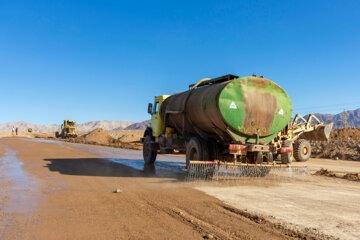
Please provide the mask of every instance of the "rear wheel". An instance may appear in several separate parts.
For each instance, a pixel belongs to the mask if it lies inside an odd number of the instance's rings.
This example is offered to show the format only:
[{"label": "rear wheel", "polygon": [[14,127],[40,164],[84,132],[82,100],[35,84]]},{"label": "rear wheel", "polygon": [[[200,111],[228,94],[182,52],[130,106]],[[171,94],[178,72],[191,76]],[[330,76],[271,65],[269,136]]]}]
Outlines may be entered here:
[{"label": "rear wheel", "polygon": [[209,152],[207,144],[203,139],[196,137],[192,137],[187,144],[186,149],[186,167],[187,169],[191,161],[205,161],[209,160]]},{"label": "rear wheel", "polygon": [[221,153],[220,149],[221,149],[218,143],[214,140],[210,140],[211,141],[208,141],[209,158],[210,161],[219,160],[221,160]]},{"label": "rear wheel", "polygon": [[61,137],[59,135],[59,132],[57,130],[55,133],[55,137],[57,138]]},{"label": "rear wheel", "polygon": [[257,164],[262,164],[263,162],[263,152],[255,152],[254,155],[254,163]]},{"label": "rear wheel", "polygon": [[[290,152],[281,153],[281,161],[283,164],[287,164],[292,162],[293,154],[293,152],[292,151]],[[293,145],[291,141],[286,141],[285,140],[283,148],[284,147],[292,149],[290,150],[293,150]]]},{"label": "rear wheel", "polygon": [[294,157],[296,161],[300,161],[302,162],[306,161],[310,158],[311,154],[311,147],[310,142],[304,139],[298,139],[294,144]]},{"label": "rear wheel", "polygon": [[152,164],[155,162],[157,154],[157,150],[158,149],[154,148],[154,144],[152,142],[152,137],[148,135],[144,138],[143,147],[143,154],[144,162],[147,164]]},{"label": "rear wheel", "polygon": [[273,163],[274,159],[273,153],[271,152],[267,152],[266,151],[265,156],[267,163]]}]

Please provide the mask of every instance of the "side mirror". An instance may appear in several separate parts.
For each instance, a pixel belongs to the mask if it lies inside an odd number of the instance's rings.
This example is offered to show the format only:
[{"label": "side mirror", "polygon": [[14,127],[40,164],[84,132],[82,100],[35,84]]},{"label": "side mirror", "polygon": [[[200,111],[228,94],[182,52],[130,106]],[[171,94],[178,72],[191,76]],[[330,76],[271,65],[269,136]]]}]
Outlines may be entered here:
[{"label": "side mirror", "polygon": [[148,106],[148,113],[151,114],[152,114],[152,110],[153,106],[152,103],[149,103]]}]

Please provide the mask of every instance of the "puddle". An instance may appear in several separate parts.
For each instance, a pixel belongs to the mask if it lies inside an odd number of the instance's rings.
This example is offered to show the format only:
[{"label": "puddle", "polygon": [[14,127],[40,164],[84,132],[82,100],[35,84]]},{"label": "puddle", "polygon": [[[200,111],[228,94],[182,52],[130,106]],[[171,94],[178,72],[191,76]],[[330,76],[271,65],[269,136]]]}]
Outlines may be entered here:
[{"label": "puddle", "polygon": [[162,155],[158,155],[155,163],[153,166],[145,165],[141,151],[133,150],[128,150],[103,146],[82,144],[70,143],[63,142],[54,140],[34,139],[23,139],[26,141],[49,143],[58,144],[56,145],[75,147],[79,149],[97,156],[100,158],[127,166],[152,175],[155,177],[171,177],[182,178],[185,174],[184,170],[185,168],[185,161],[184,157],[178,156]]},{"label": "puddle", "polygon": [[[7,239],[7,229],[9,226],[18,225],[16,216],[20,215],[27,221],[34,218],[38,200],[41,194],[39,191],[39,183],[37,179],[30,176],[22,169],[22,162],[17,159],[17,151],[4,147],[5,151],[4,155],[0,159],[0,207],[2,215],[0,219],[0,239]],[[25,231],[27,229],[21,229],[18,233]]]},{"label": "puddle", "polygon": [[27,213],[35,210],[36,204],[35,198],[39,198],[38,187],[39,183],[36,179],[28,175],[22,168],[22,162],[18,160],[16,156],[17,152],[11,149],[7,148],[4,155],[0,160],[2,164],[0,167],[0,170],[2,177],[0,181],[1,183],[6,185],[5,189],[0,194],[9,199],[1,204],[2,212],[7,213]]},{"label": "puddle", "polygon": [[69,144],[61,141],[53,140],[48,140],[36,138],[35,139],[29,138],[23,138],[20,140],[34,142],[49,143],[53,143],[58,145],[63,146],[66,144]]}]

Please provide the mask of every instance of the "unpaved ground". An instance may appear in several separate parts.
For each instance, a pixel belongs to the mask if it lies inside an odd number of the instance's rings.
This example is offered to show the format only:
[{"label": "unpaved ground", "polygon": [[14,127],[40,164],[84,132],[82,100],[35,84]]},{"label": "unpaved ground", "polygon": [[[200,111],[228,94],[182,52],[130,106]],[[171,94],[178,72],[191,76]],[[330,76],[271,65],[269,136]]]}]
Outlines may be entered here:
[{"label": "unpaved ground", "polygon": [[[274,170],[272,175],[262,179],[240,180],[232,184],[219,184],[218,186],[210,185],[196,186],[195,188],[215,197],[232,206],[245,211],[250,214],[255,215],[269,220],[274,223],[284,224],[291,229],[301,230],[303,232],[323,233],[341,239],[360,239],[360,183],[356,181],[349,181],[349,179],[330,178],[325,176],[319,176],[313,175],[323,167],[340,177],[352,173],[360,173],[360,163],[352,161],[333,160],[323,159],[311,159],[306,163],[309,175]],[[296,162],[293,166],[305,164]]]},{"label": "unpaved ground", "polygon": [[[154,168],[145,168],[141,159],[141,152],[99,146],[71,144],[61,142],[57,144],[31,140],[11,139],[1,139],[0,144],[0,154],[2,148],[2,157],[0,161],[0,182],[5,183],[0,190],[1,211],[0,226],[0,239],[198,239],[205,238],[228,239],[269,239],[312,238],[327,239],[331,236],[346,239],[359,239],[360,235],[357,227],[360,223],[360,183],[351,181],[311,175],[307,176],[286,174],[257,179],[243,179],[238,181],[226,182],[187,183],[183,181],[184,174],[181,170],[184,161],[182,157],[160,156]],[[360,171],[360,162],[311,159],[308,163],[311,174],[323,167],[341,173]],[[16,167],[14,177],[6,173],[9,163],[15,166],[21,165],[22,172]],[[117,188],[121,189],[122,193],[111,193]]]},{"label": "unpaved ground", "polygon": [[248,213],[256,214],[265,218],[281,224],[286,223],[289,228],[292,223],[295,230],[301,228],[303,232],[310,231],[320,231],[328,235],[334,236],[343,239],[360,239],[360,233],[359,227],[360,223],[360,184],[356,182],[319,177],[312,176],[305,180],[301,181],[284,181],[264,183],[243,183],[239,186],[234,186],[226,187],[202,186],[197,188],[239,209],[246,209]]},{"label": "unpaved ground", "polygon": [[[18,139],[1,139],[0,146],[5,150],[0,161],[8,167],[0,167],[1,180],[9,183],[0,189],[1,208],[0,229],[0,239],[201,239],[205,238],[226,239],[287,239],[308,236],[279,227],[276,227],[264,221],[258,223],[233,211],[230,207],[220,201],[201,192],[193,189],[192,184],[187,184],[180,181],[177,174],[167,177],[158,172],[141,171],[125,165],[102,159],[97,156],[65,144],[61,145],[49,143],[26,141]],[[19,166],[20,162],[22,171],[16,167],[14,175],[5,173],[13,166]],[[116,188],[122,189],[122,193],[111,193]]]}]

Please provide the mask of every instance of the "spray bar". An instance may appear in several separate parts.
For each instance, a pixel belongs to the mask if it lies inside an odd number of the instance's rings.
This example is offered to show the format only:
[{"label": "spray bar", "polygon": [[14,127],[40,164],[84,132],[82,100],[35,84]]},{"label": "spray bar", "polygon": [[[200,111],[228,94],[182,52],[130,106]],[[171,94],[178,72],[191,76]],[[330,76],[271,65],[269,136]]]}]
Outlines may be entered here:
[{"label": "spray bar", "polygon": [[223,162],[215,160],[216,161],[190,161],[190,164],[201,165],[214,165],[233,166],[237,166],[256,167],[266,167],[285,168],[305,168],[308,166],[304,165],[295,165],[285,164],[275,163],[275,162],[272,164],[259,164],[241,163]]}]

